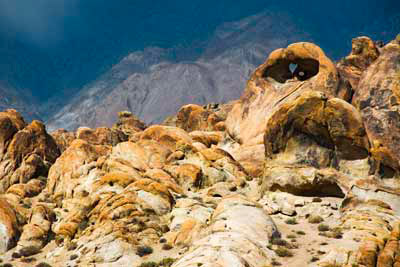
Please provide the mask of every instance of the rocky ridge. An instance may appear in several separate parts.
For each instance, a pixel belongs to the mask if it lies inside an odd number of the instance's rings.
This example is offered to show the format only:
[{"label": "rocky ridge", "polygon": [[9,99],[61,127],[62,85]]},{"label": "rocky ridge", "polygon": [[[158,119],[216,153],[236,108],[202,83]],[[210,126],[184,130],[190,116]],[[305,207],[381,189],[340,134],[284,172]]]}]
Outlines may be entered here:
[{"label": "rocky ridge", "polygon": [[400,86],[400,38],[381,47],[366,37],[354,38],[352,53],[336,65],[313,43],[296,43],[272,52],[264,63],[253,72],[241,97],[227,104],[186,105],[162,124],[149,126],[129,112],[118,112],[118,122],[111,128],[79,128],[73,132],[60,129],[48,135],[42,122],[34,121],[27,125],[21,115],[13,109],[0,112],[0,247],[3,266],[194,266],[241,266],[245,267],[288,266],[363,266],[400,267],[400,195],[398,134],[399,116],[398,106]]}]

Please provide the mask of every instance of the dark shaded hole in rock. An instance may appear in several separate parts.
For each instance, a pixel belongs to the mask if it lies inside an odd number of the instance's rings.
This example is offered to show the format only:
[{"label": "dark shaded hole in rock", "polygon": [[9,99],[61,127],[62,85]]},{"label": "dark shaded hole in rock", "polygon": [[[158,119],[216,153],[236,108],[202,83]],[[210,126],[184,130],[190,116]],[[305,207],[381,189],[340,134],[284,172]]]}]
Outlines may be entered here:
[{"label": "dark shaded hole in rock", "polygon": [[298,59],[292,60],[284,59],[280,59],[273,65],[266,68],[262,76],[264,78],[270,77],[276,81],[280,83],[284,83],[288,80],[296,77],[300,81],[305,81],[318,74],[319,70],[319,62],[314,59],[309,58],[307,59]]},{"label": "dark shaded hole in rock", "polygon": [[109,186],[113,186],[114,184],[111,180],[109,183]]},{"label": "dark shaded hole in rock", "polygon": [[345,195],[339,186],[335,183],[320,183],[322,184],[314,185],[310,185],[307,187],[299,188],[291,185],[287,185],[283,187],[281,185],[275,184],[271,186],[270,191],[278,191],[285,192],[300,196],[313,197],[339,197],[344,199]]},{"label": "dark shaded hole in rock", "polygon": [[219,197],[219,198],[223,197],[219,194],[214,194],[211,196],[215,197]]},{"label": "dark shaded hole in rock", "polygon": [[337,155],[339,158],[349,160],[353,160],[364,159],[368,157],[368,152],[365,148],[354,145],[352,140],[348,138],[342,137],[340,138],[336,138],[335,140]]},{"label": "dark shaded hole in rock", "polygon": [[396,175],[396,171],[390,167],[388,166],[386,166],[382,164],[380,164],[379,171],[380,172],[378,172],[381,178],[392,178]]}]

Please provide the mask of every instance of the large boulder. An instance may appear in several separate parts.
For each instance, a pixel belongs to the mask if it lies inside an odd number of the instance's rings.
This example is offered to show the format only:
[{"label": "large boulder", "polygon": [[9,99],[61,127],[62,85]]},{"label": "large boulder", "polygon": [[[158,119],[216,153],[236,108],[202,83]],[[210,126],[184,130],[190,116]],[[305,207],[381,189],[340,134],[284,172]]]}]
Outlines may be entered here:
[{"label": "large boulder", "polygon": [[6,191],[12,184],[19,183],[25,183],[31,179],[40,176],[47,176],[48,169],[53,164],[60,154],[58,147],[55,141],[46,131],[44,124],[38,121],[34,121],[25,127],[22,118],[14,112],[8,111],[0,114],[0,117],[8,117],[2,120],[12,122],[11,126],[11,132],[6,130],[2,133],[3,139],[8,141],[3,142],[3,153],[0,164],[0,192]]},{"label": "large boulder", "polygon": [[208,229],[205,229],[205,233],[210,233],[204,237],[194,242],[187,253],[180,259],[172,265],[173,267],[194,266],[217,266],[226,267],[230,266],[251,267],[262,267],[271,264],[274,253],[267,248],[273,238],[280,235],[274,223],[261,207],[243,197],[237,195],[224,198],[218,205],[212,215]]},{"label": "large boulder", "polygon": [[4,253],[15,245],[18,238],[19,233],[16,215],[14,210],[5,198],[0,198],[0,253]]},{"label": "large boulder", "polygon": [[371,154],[378,162],[382,164],[381,171],[384,176],[392,176],[399,170],[400,166],[400,112],[398,108],[400,101],[400,45],[393,42],[388,44],[382,49],[381,54],[377,60],[366,70],[361,78],[353,100],[354,105],[360,110],[367,134],[371,144]]},{"label": "large boulder", "polygon": [[[350,54],[344,58],[337,64],[337,68],[343,82],[349,84],[352,90],[357,90],[359,81],[364,71],[378,58],[379,54],[379,49],[377,46],[370,38],[364,36],[352,39],[352,50]],[[342,85],[345,86],[345,84]]]}]

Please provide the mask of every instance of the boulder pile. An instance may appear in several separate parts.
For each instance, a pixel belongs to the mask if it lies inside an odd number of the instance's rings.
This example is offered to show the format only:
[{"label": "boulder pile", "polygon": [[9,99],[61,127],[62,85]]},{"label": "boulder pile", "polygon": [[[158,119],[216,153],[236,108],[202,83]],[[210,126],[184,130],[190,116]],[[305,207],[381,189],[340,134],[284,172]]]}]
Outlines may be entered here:
[{"label": "boulder pile", "polygon": [[226,104],[186,105],[162,124],[148,126],[129,112],[120,112],[118,122],[111,128],[80,128],[73,133],[61,129],[49,134],[42,122],[34,121],[28,125],[16,110],[0,111],[0,266],[148,266],[203,267],[329,266],[400,267],[400,43],[395,40],[381,47],[367,37],[354,38],[351,54],[335,65],[318,46],[310,43],[296,43],[272,52],[264,63],[254,71],[240,99]]}]

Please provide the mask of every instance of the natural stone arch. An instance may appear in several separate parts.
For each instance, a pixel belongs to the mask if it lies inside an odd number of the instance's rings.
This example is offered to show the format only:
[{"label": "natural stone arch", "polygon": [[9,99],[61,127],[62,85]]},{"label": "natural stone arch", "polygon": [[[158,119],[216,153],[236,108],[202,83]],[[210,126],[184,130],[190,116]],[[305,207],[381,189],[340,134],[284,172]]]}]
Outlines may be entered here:
[{"label": "natural stone arch", "polygon": [[[304,81],[309,79],[317,75],[319,71],[319,65],[320,67],[319,61],[311,58],[296,58],[293,60],[286,58],[282,58],[274,64],[267,67],[264,72],[263,75],[264,78],[271,78],[280,83],[284,83],[288,80],[295,78],[300,81]],[[293,71],[291,69],[291,65],[294,65],[295,67]]]}]

